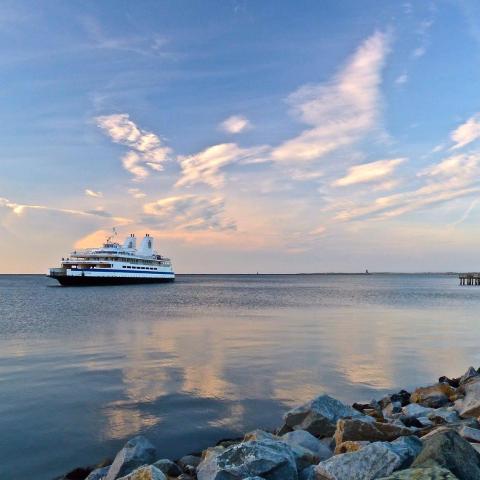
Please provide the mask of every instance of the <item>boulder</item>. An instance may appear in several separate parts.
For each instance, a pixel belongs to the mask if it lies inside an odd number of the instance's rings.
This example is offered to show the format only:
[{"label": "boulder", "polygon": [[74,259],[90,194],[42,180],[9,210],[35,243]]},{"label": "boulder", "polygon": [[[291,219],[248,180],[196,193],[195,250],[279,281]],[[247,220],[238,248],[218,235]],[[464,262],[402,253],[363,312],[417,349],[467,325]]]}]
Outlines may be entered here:
[{"label": "boulder", "polygon": [[462,385],[468,382],[472,379],[476,377],[480,377],[480,375],[476,369],[474,367],[470,366],[463,376],[459,379],[459,384]]},{"label": "boulder", "polygon": [[283,435],[280,439],[292,448],[295,447],[301,447],[307,450],[319,460],[316,463],[331,457],[333,453],[330,448],[307,431],[301,430],[294,430],[296,431],[289,432]]},{"label": "boulder", "polygon": [[316,480],[371,480],[376,479],[382,476],[387,476],[399,468],[403,464],[403,459],[391,448],[391,444],[386,442],[374,442],[359,450],[351,453],[340,454],[318,464],[315,468],[316,476]]},{"label": "boulder", "polygon": [[461,436],[470,442],[474,442],[479,443],[480,441],[480,430],[475,428],[472,428],[466,425],[465,425],[460,428],[459,433]]},{"label": "boulder", "polygon": [[280,437],[277,436],[269,432],[260,429],[256,429],[245,434],[243,441],[253,441],[251,440],[260,441],[265,440],[265,439],[269,440],[278,441]]},{"label": "boulder", "polygon": [[346,441],[338,445],[335,449],[335,454],[340,454],[352,452],[357,451],[369,444],[372,442],[366,441]]},{"label": "boulder", "polygon": [[443,376],[438,379],[439,384],[440,383],[446,383],[455,388],[458,388],[459,386],[460,380],[459,378],[455,378],[451,379],[449,377]]},{"label": "boulder", "polygon": [[435,408],[443,407],[456,397],[456,390],[447,383],[439,383],[432,386],[417,388],[412,394],[410,399],[411,403],[415,403],[420,404],[426,407]]},{"label": "boulder", "polygon": [[402,416],[398,419],[407,427],[412,428],[422,428],[423,426],[422,424],[416,417],[412,416]]},{"label": "boulder", "polygon": [[153,463],[156,457],[156,449],[144,436],[136,436],[128,441],[122,449],[118,453],[109,469],[105,480],[114,480],[128,474],[140,466]]},{"label": "boulder", "polygon": [[416,403],[412,403],[402,408],[402,411],[405,416],[418,418],[421,417],[428,417],[428,416],[434,409],[426,407],[423,406]]},{"label": "boulder", "polygon": [[158,469],[152,465],[146,465],[136,469],[129,474],[120,478],[119,480],[167,480],[167,478],[162,471]]},{"label": "boulder", "polygon": [[460,419],[457,412],[452,407],[447,408],[441,408],[435,409],[426,416],[435,424],[448,423],[458,422]]},{"label": "boulder", "polygon": [[393,450],[402,460],[400,467],[401,469],[408,468],[421,451],[423,447],[422,441],[414,436],[405,436],[401,437],[390,443],[390,446]]},{"label": "boulder", "polygon": [[316,477],[315,468],[313,465],[304,469],[300,472],[298,476],[298,480],[316,480]]},{"label": "boulder", "polygon": [[290,447],[284,442],[266,439],[259,441],[246,441],[230,447],[220,452],[211,454],[205,457],[198,467],[197,472],[198,480],[241,480],[250,476],[259,476],[267,480],[298,480],[295,457]]},{"label": "boulder", "polygon": [[298,429],[305,430],[318,437],[324,437],[333,435],[336,427],[336,423],[340,418],[353,417],[366,417],[357,410],[327,395],[322,395],[301,406],[295,408],[291,410],[284,415],[284,426],[280,429],[279,434],[283,434],[289,431]]},{"label": "boulder", "polygon": [[459,415],[464,418],[471,417],[476,417],[480,416],[480,380],[471,379],[469,382],[464,385],[465,392],[465,396],[463,400],[458,401]]},{"label": "boulder", "polygon": [[382,410],[383,416],[383,417],[388,418],[395,414],[403,412],[402,411],[402,405],[400,401],[395,401],[390,403]]},{"label": "boulder", "polygon": [[418,417],[417,419],[423,427],[430,427],[434,426],[434,422],[427,417]]},{"label": "boulder", "polygon": [[400,471],[392,474],[387,477],[383,477],[378,480],[459,480],[449,470],[439,467],[432,467],[428,468],[413,468]]},{"label": "boulder", "polygon": [[411,399],[411,395],[408,391],[404,390],[402,390],[399,392],[391,395],[390,398],[392,402],[400,402],[402,407],[407,405],[410,403]]},{"label": "boulder", "polygon": [[161,459],[156,461],[153,465],[154,466],[163,472],[166,476],[177,477],[182,473],[182,472],[178,465],[171,460],[169,459]]},{"label": "boulder", "polygon": [[391,441],[399,437],[413,434],[413,431],[407,428],[387,423],[373,422],[366,422],[361,419],[340,419],[337,423],[336,431],[334,437],[337,446],[346,441]]},{"label": "boulder", "polygon": [[455,431],[446,429],[442,429],[423,438],[423,449],[413,463],[411,467],[430,467],[439,466],[448,469],[461,480],[476,480],[480,479],[480,454],[465,440]]},{"label": "boulder", "polygon": [[198,456],[194,455],[186,455],[179,459],[178,463],[182,469],[186,470],[188,467],[193,468],[195,469],[200,463],[202,459]]},{"label": "boulder", "polygon": [[103,480],[107,475],[110,466],[104,466],[106,467],[101,467],[94,470],[87,476],[85,480]]}]

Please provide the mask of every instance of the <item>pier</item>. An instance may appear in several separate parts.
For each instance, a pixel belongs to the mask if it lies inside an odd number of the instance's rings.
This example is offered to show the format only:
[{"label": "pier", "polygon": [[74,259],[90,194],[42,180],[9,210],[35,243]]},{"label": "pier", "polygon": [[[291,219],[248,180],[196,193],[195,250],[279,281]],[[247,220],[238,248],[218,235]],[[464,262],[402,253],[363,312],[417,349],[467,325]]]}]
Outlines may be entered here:
[{"label": "pier", "polygon": [[460,273],[459,276],[460,286],[480,286],[480,273]]}]

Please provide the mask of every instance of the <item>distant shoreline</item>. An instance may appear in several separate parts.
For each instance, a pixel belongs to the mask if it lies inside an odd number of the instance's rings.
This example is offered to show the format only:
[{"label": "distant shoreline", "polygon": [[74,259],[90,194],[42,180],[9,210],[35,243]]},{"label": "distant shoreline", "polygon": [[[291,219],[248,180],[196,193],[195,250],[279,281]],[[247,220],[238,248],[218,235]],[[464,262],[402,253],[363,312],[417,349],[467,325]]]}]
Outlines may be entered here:
[{"label": "distant shoreline", "polygon": [[[377,272],[373,271],[368,273],[362,272],[319,272],[275,273],[262,272],[244,273],[176,273],[177,276],[256,276],[335,276],[360,276],[383,275],[442,275],[457,276],[464,271],[452,272],[391,272],[386,271],[384,272]],[[43,273],[0,273],[0,276],[47,276]]]}]

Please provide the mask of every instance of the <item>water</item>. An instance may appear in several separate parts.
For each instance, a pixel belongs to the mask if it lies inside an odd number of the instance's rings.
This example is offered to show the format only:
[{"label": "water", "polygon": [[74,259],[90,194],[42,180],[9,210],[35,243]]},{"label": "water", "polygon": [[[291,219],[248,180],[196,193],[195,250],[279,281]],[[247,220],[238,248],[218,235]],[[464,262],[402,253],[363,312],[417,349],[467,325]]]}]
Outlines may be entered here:
[{"label": "water", "polygon": [[321,393],[328,393],[347,402],[368,400],[395,389],[430,383],[442,374],[457,376],[471,364],[480,365],[480,332],[478,314],[480,307],[480,287],[459,287],[456,277],[444,275],[397,275],[233,276],[179,276],[174,284],[135,286],[72,288],[58,288],[52,280],[39,276],[0,276],[0,479],[50,479],[80,465],[87,465],[112,456],[129,437],[142,433],[155,443],[161,457],[174,457],[209,446],[220,438],[231,437],[256,427],[271,428],[277,426],[285,409]]}]

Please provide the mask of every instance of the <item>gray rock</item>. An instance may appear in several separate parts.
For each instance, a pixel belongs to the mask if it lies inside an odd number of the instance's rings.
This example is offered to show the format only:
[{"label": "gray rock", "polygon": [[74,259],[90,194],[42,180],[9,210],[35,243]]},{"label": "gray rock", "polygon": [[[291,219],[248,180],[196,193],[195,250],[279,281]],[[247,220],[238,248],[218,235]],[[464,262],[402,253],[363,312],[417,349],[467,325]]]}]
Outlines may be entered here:
[{"label": "gray rock", "polygon": [[388,423],[374,422],[365,422],[361,419],[340,419],[337,423],[336,431],[334,436],[337,446],[346,441],[391,441],[401,436],[405,436],[413,434],[412,430],[403,426],[392,425]]},{"label": "gray rock", "polygon": [[424,445],[422,450],[411,466],[414,467],[430,467],[439,466],[448,469],[461,480],[476,480],[480,479],[480,456],[470,444],[459,435],[456,431],[444,429],[427,436],[422,440]]},{"label": "gray rock", "polygon": [[259,429],[257,429],[246,433],[244,437],[244,441],[253,441],[251,440],[260,441],[265,440],[265,439],[274,441],[278,441],[280,437],[277,436],[269,432]]},{"label": "gray rock", "polygon": [[317,480],[371,480],[376,479],[382,476],[387,476],[399,468],[400,468],[404,461],[391,447],[390,443],[386,442],[376,442],[368,445],[360,450],[350,453],[340,454],[320,463],[315,467],[316,477]]},{"label": "gray rock", "polygon": [[480,375],[474,367],[470,366],[463,376],[460,379],[459,384],[462,385],[466,383],[475,377],[479,377]]},{"label": "gray rock", "polygon": [[282,436],[280,440],[285,442],[291,447],[301,447],[307,450],[318,459],[316,463],[331,457],[333,453],[331,449],[324,443],[305,430],[296,430]]},{"label": "gray rock", "polygon": [[423,447],[422,441],[414,436],[404,436],[390,443],[390,446],[397,455],[401,458],[402,462],[400,466],[400,469],[408,468],[419,454]]},{"label": "gray rock", "polygon": [[178,460],[178,464],[185,470],[189,467],[197,468],[200,463],[202,459],[200,457],[193,455],[187,455],[185,456],[184,456]]},{"label": "gray rock", "polygon": [[434,425],[433,421],[427,417],[418,417],[417,420],[421,423],[422,427],[430,427]]},{"label": "gray rock", "polygon": [[400,401],[394,401],[390,403],[389,403],[382,411],[384,417],[386,418],[390,418],[395,414],[402,412],[402,405]]},{"label": "gray rock", "polygon": [[251,476],[244,479],[245,480],[266,480],[262,477],[256,476],[252,477]]},{"label": "gray rock", "polygon": [[250,476],[260,476],[267,480],[298,480],[297,471],[294,454],[289,446],[283,442],[266,439],[261,441],[250,441],[239,443],[220,452],[212,453],[203,460],[198,467],[197,472],[198,480],[241,480]]},{"label": "gray rock", "polygon": [[378,480],[459,480],[449,470],[439,467],[432,467],[428,468],[414,468],[396,472],[391,475],[387,477],[383,477]]},{"label": "gray rock", "polygon": [[298,478],[300,480],[316,480],[315,466],[311,465],[300,472]]},{"label": "gray rock", "polygon": [[153,465],[160,470],[167,476],[178,477],[182,472],[179,466],[169,459],[161,459],[157,461],[153,464]]},{"label": "gray rock", "polygon": [[295,408],[291,410],[284,415],[284,426],[280,430],[279,434],[287,433],[288,431],[300,429],[305,430],[318,437],[324,437],[333,435],[336,427],[336,423],[340,418],[353,417],[365,417],[362,413],[327,395],[322,395],[301,406]]},{"label": "gray rock", "polygon": [[402,408],[402,411],[406,416],[411,417],[417,418],[422,417],[428,417],[428,415],[434,411],[434,409],[427,407],[414,403],[412,403]]},{"label": "gray rock", "polygon": [[426,416],[436,424],[443,422],[447,423],[458,422],[460,419],[457,413],[452,407],[447,408],[439,408],[434,410]]},{"label": "gray rock", "polygon": [[321,461],[331,457],[333,453],[328,447],[315,437],[308,432],[303,430],[296,430],[283,435],[279,440],[289,445],[295,457],[297,469],[299,472],[310,465],[317,464]]},{"label": "gray rock", "polygon": [[108,471],[106,478],[106,480],[113,480],[126,475],[142,465],[150,464],[154,462],[156,457],[156,449],[144,436],[136,436],[128,441],[122,449],[118,453]]},{"label": "gray rock", "polygon": [[439,393],[437,394],[432,394],[428,396],[422,401],[422,405],[426,407],[434,408],[434,409],[443,407],[449,404],[450,403],[449,399],[445,394]]},{"label": "gray rock", "polygon": [[107,475],[110,466],[105,466],[107,467],[101,467],[94,470],[89,474],[85,480],[103,480]]},{"label": "gray rock", "polygon": [[460,409],[459,413],[462,418],[470,417],[476,417],[480,416],[480,380],[471,379],[469,382],[464,385],[465,391],[465,396],[463,400],[459,402]]},{"label": "gray rock", "polygon": [[119,480],[168,480],[164,473],[152,465],[146,465],[136,469],[132,472],[125,476],[120,478]]},{"label": "gray rock", "polygon": [[459,433],[461,436],[470,442],[480,442],[480,430],[475,428],[472,428],[466,425],[465,425],[460,428]]}]

